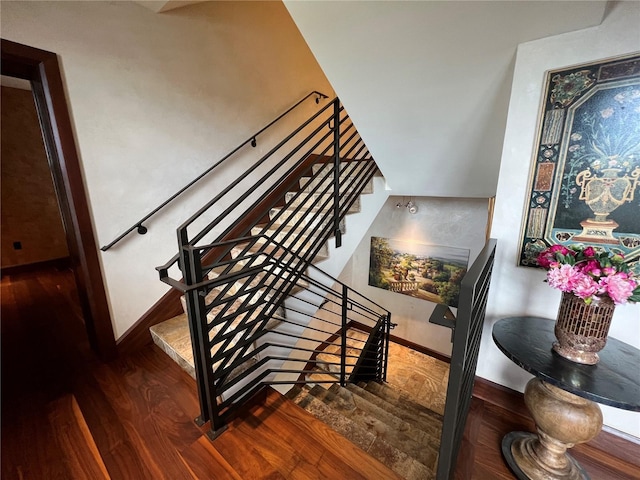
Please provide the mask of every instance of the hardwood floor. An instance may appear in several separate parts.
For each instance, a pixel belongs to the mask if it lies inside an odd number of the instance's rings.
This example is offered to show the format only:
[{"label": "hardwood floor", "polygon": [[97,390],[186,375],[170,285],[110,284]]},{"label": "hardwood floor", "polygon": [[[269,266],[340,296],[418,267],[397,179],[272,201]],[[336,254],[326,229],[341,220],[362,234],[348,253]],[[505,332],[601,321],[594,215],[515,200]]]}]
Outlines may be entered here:
[{"label": "hardwood floor", "polygon": [[[304,411],[275,394],[270,394],[246,408],[242,417],[212,443],[192,421],[198,412],[195,382],[154,345],[108,364],[100,363],[89,349],[70,271],[52,270],[4,276],[1,283],[2,395],[2,479],[187,479],[233,479],[237,480],[301,478],[368,479],[397,478],[374,459],[352,446],[343,444],[338,436],[312,421]],[[533,429],[526,411],[520,411],[516,399],[505,407],[481,398],[474,398],[456,477],[460,479],[513,479],[502,459],[499,446],[502,435],[514,429]],[[640,479],[640,449],[627,443],[609,446],[594,441],[594,445],[577,446],[575,454],[595,479]]]}]

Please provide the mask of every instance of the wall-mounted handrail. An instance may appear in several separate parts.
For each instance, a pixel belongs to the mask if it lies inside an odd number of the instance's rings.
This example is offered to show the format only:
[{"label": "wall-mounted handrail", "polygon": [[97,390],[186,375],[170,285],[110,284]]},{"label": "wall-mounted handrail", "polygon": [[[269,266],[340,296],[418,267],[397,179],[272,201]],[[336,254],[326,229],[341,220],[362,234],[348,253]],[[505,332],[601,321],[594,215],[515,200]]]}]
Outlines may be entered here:
[{"label": "wall-mounted handrail", "polygon": [[320,99],[327,99],[328,96],[318,91],[314,90],[300,100],[265,126],[253,134],[227,154],[166,200],[112,241],[101,248],[102,252],[108,250],[127,236],[127,235],[135,230],[142,235],[146,234],[148,230],[143,224],[150,218],[207,175],[213,170],[232,156],[245,145],[249,144],[253,147],[257,147],[257,137],[299,106],[301,104],[310,97],[315,96],[316,103],[319,103]]},{"label": "wall-mounted handrail", "polygon": [[[357,362],[350,374],[358,378],[385,379],[390,319],[388,311],[319,270],[311,263],[376,173],[377,167],[339,99],[335,98],[320,108],[291,133],[245,171],[238,171],[238,179],[213,194],[212,198],[177,229],[178,254],[163,266],[157,267],[161,280],[184,293],[192,340],[200,406],[199,424],[211,421],[211,436],[219,435],[231,416],[256,390],[267,384],[304,383],[300,376],[307,371],[307,361],[322,350],[316,345],[318,337],[333,338],[339,331],[340,363],[320,360],[324,365],[343,369],[342,378],[321,383],[346,383],[347,356]],[[345,347],[347,326],[356,323],[367,326],[365,330],[375,332],[374,339],[364,345],[366,361],[359,362]],[[182,280],[168,276],[170,268],[175,276],[181,274]]]}]

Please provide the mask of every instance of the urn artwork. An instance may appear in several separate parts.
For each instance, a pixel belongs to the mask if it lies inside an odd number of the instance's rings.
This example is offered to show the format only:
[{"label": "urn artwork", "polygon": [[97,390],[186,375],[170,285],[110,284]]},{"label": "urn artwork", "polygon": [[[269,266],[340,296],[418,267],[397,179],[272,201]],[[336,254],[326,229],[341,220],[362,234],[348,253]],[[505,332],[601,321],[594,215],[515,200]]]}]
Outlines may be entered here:
[{"label": "urn artwork", "polygon": [[542,250],[553,244],[595,246],[612,254],[622,254],[636,275],[640,275],[640,170],[640,55],[636,53],[629,56],[601,60],[586,64],[571,66],[547,72],[539,122],[538,133],[531,166],[529,191],[525,198],[525,207],[521,233],[520,266],[537,267],[536,258]]},{"label": "urn artwork", "polygon": [[610,168],[602,169],[602,176],[593,176],[590,170],[583,170],[576,176],[576,184],[581,188],[579,199],[584,201],[594,214],[594,218],[586,219],[579,223],[583,229],[581,233],[573,237],[573,241],[605,243],[614,245],[618,245],[621,241],[613,236],[613,231],[619,226],[617,222],[607,218],[609,214],[626,202],[633,202],[635,189],[640,182],[640,167],[636,167],[631,173],[620,176],[622,169]]}]

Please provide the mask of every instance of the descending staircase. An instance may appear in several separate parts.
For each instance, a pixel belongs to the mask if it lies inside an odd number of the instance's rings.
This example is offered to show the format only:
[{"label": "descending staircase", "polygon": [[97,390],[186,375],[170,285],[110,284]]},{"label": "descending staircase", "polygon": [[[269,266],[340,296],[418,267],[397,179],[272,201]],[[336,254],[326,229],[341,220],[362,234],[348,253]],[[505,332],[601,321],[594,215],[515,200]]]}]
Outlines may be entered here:
[{"label": "descending staircase", "polygon": [[336,248],[340,247],[346,229],[345,216],[359,211],[360,195],[369,193],[378,168],[337,98],[279,144],[278,149],[304,130],[311,133],[286,153],[271,159],[275,149],[212,198],[177,229],[179,253],[163,266],[157,267],[161,280],[184,293],[185,314],[151,328],[152,339],[196,379],[200,407],[199,426],[209,422],[208,437],[216,440],[251,399],[270,386],[284,392],[299,384],[288,395],[374,457],[380,458],[391,470],[408,479],[434,479],[443,417],[382,384],[387,377],[391,312],[314,265],[328,256],[327,242],[333,234]]},{"label": "descending staircase", "polygon": [[[410,394],[386,384],[373,381],[349,384],[344,387],[334,383],[326,389],[321,383],[335,380],[335,369],[331,366],[340,361],[334,347],[330,346],[316,356],[307,377],[319,383],[292,387],[286,396],[317,418],[345,437],[405,479],[426,480],[435,478],[442,425],[442,416],[412,399]],[[347,334],[349,349],[358,351],[368,336],[364,333],[350,328]]]},{"label": "descending staircase", "polygon": [[[311,222],[317,222],[324,212],[331,208],[330,194],[321,194],[315,193],[328,184],[328,173],[332,165],[324,164],[315,164],[312,168],[308,176],[301,176],[297,190],[286,192],[281,206],[272,208],[269,213],[269,220],[252,228],[252,234],[257,235],[263,234],[282,242],[284,238],[283,245],[289,247],[294,241],[298,244],[310,243],[314,240],[300,235],[286,235],[290,233],[290,225],[298,223],[305,226]],[[181,299],[184,313],[151,327],[150,331],[153,341],[192,377],[196,378],[192,345],[184,295]],[[236,294],[241,283],[230,287],[222,294],[225,285],[212,289],[207,298],[208,302],[221,295],[230,296]],[[271,330],[287,316],[283,307],[279,307],[266,327]],[[325,241],[313,260],[313,264],[329,258],[329,248]],[[224,315],[231,318],[247,296],[243,296],[234,302]],[[231,257],[238,258],[245,254],[243,243],[231,249]],[[360,213],[360,196],[347,211],[347,215]],[[225,305],[222,304],[210,311],[207,316],[211,322]],[[208,273],[208,279],[215,279],[225,268],[220,267]],[[372,179],[364,187],[361,193],[366,194],[374,193]],[[346,233],[346,219],[340,222],[341,233]],[[245,262],[241,260],[234,266],[234,270],[240,270]],[[239,320],[235,320],[227,329],[231,332]],[[234,347],[237,342],[233,338],[226,349]],[[306,285],[302,283],[291,292],[295,293]],[[250,251],[260,249],[255,244]],[[252,364],[245,364],[242,368],[247,369]],[[254,296],[259,299],[260,289]],[[311,209],[306,205],[314,205]]]}]

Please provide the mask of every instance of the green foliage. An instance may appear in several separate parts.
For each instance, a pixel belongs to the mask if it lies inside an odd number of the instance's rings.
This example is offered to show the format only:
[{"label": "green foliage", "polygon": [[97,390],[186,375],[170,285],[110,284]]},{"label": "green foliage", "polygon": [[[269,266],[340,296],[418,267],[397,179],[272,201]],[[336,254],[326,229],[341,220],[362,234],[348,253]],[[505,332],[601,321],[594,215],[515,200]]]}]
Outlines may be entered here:
[{"label": "green foliage", "polygon": [[434,284],[425,282],[420,284],[419,288],[423,290],[434,294],[438,294],[438,292],[437,288]]},{"label": "green foliage", "polygon": [[458,306],[458,299],[460,292],[460,286],[449,283],[439,282],[436,285],[439,295],[444,303],[451,306],[456,307]]},{"label": "green foliage", "polygon": [[390,268],[393,256],[393,251],[385,238],[372,237],[371,240],[370,263],[370,270],[380,271],[384,268]]},{"label": "green foliage", "polygon": [[449,282],[450,278],[450,273],[446,271],[442,271],[434,276],[433,280],[436,282]]}]

